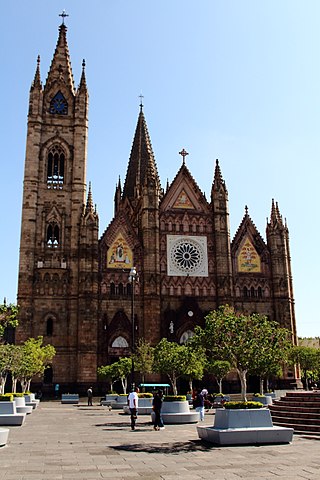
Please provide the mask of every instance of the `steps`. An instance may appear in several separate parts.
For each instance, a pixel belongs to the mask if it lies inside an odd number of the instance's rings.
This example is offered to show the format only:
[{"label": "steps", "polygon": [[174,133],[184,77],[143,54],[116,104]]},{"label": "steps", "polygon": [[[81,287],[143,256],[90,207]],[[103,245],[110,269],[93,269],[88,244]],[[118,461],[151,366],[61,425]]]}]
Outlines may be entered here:
[{"label": "steps", "polygon": [[273,402],[269,407],[274,425],[293,428],[295,434],[313,435],[320,436],[320,391],[290,391],[283,397]]}]

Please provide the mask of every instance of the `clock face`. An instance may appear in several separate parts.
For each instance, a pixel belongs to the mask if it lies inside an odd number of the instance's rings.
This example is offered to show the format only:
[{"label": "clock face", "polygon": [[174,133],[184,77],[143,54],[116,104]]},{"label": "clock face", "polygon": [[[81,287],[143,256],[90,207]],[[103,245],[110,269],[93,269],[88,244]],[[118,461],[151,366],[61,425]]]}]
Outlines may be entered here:
[{"label": "clock face", "polygon": [[68,105],[66,100],[61,92],[59,91],[52,99],[50,103],[50,105],[49,112],[52,114],[67,115],[68,111]]},{"label": "clock face", "polygon": [[187,275],[192,276],[208,276],[207,255],[207,241],[206,237],[188,236],[183,236],[167,235],[167,255],[168,275],[183,276]]}]

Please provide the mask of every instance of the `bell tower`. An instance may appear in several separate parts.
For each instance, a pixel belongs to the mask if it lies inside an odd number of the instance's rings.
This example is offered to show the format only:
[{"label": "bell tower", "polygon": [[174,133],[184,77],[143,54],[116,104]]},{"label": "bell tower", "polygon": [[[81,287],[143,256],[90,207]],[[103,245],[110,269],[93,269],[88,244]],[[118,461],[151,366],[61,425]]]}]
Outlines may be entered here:
[{"label": "bell tower", "polygon": [[96,375],[96,328],[98,299],[97,277],[98,215],[93,207],[91,188],[86,196],[87,135],[88,129],[88,94],[85,75],[85,62],[83,61],[79,86],[75,89],[67,41],[67,28],[64,22],[66,15],[63,11],[57,44],[46,81],[42,86],[40,71],[40,57],[38,57],[36,72],[30,91],[26,149],[23,195],[18,290],[18,302],[20,306],[20,318],[16,336],[17,344],[29,337],[44,336],[44,343],[51,343],[56,349],[53,367],[53,383],[66,384],[92,382]]}]

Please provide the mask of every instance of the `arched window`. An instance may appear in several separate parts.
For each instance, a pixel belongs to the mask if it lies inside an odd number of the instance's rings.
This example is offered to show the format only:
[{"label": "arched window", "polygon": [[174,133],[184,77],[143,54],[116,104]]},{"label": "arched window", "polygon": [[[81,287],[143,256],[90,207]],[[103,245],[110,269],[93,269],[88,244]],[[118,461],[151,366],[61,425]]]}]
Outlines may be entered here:
[{"label": "arched window", "polygon": [[120,336],[119,336],[113,341],[111,346],[115,348],[128,348],[129,346],[128,342],[127,341],[124,337]]},{"label": "arched window", "polygon": [[52,336],[53,334],[53,320],[51,317],[47,319],[46,324],[46,335],[48,336]]},{"label": "arched window", "polygon": [[255,297],[255,292],[254,287],[251,287],[250,294],[251,297]]},{"label": "arched window", "polygon": [[126,287],[126,291],[128,296],[131,296],[132,291],[132,287],[130,283],[128,283]]},{"label": "arched window", "polygon": [[260,287],[258,287],[258,298],[262,298],[263,294],[262,293],[262,288]]},{"label": "arched window", "polygon": [[59,227],[56,223],[52,223],[48,225],[47,230],[47,246],[51,248],[57,248],[60,243],[60,234]]},{"label": "arched window", "polygon": [[48,189],[63,189],[65,166],[65,155],[63,151],[60,146],[56,145],[49,151],[47,162],[47,185]]},{"label": "arched window", "polygon": [[118,288],[118,293],[119,295],[123,295],[124,292],[123,285],[122,283],[119,283]]},{"label": "arched window", "polygon": [[243,295],[244,297],[248,297],[248,291],[247,287],[244,287],[243,291]]},{"label": "arched window", "polygon": [[111,282],[110,285],[110,295],[113,296],[115,295],[115,286],[114,282]]}]

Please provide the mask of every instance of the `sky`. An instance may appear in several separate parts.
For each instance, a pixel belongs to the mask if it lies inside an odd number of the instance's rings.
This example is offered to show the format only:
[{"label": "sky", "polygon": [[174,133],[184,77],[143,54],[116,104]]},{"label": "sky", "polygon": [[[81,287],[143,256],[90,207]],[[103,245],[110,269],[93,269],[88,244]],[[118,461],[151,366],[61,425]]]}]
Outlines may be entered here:
[{"label": "sky", "polygon": [[119,177],[124,181],[139,110],[139,95],[143,95],[144,111],[162,185],[172,181],[181,165],[180,149],[188,150],[187,165],[201,190],[210,198],[215,162],[217,157],[228,189],[231,232],[232,239],[241,221],[247,204],[251,218],[264,239],[267,219],[270,215],[272,198],[276,200],[289,228],[298,336],[306,337],[320,336],[318,293],[319,256],[317,252],[320,229],[318,207],[320,142],[319,138],[320,116],[320,2],[316,0],[191,0],[81,0],[47,1],[1,0],[3,20],[0,31],[2,74],[0,78],[3,110],[0,133],[2,181],[0,191],[0,204],[2,224],[0,239],[0,301],[16,302],[19,252],[22,194],[29,92],[36,68],[37,54],[41,57],[41,79],[45,82],[58,37],[59,15],[65,8],[69,50],[76,87],[80,80],[82,59],[86,59],[86,74],[89,93],[89,132],[87,182],[92,181],[93,198],[98,208],[101,235],[112,219],[114,190]]}]

